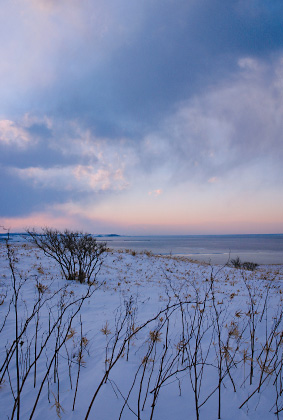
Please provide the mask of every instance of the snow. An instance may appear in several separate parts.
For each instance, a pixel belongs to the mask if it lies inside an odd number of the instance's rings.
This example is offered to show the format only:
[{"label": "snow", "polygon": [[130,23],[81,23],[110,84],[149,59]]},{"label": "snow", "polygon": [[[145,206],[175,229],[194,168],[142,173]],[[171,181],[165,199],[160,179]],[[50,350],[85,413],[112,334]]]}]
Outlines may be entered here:
[{"label": "snow", "polygon": [[[20,393],[20,419],[47,419],[60,417],[74,420],[85,419],[95,392],[99,390],[89,412],[89,419],[101,420],[136,419],[138,411],[138,396],[141,387],[140,420],[168,420],[186,418],[197,419],[193,388],[196,372],[200,375],[199,404],[210,398],[199,408],[199,419],[218,419],[218,363],[222,362],[221,401],[221,419],[276,419],[275,411],[283,407],[282,392],[282,290],[283,266],[261,266],[253,273],[232,268],[198,263],[185,258],[155,256],[149,253],[137,253],[129,251],[109,251],[105,254],[102,267],[94,284],[89,288],[91,295],[83,301],[81,308],[70,323],[70,318],[78,309],[78,303],[72,303],[87,293],[89,285],[63,280],[57,263],[29,244],[14,245],[15,253],[15,285],[18,292],[18,330],[22,330],[40,296],[42,306],[31,319],[18,344],[19,387],[23,381],[25,373],[44,346],[36,365],[36,384],[33,364]],[[4,243],[0,248],[1,268],[0,295],[0,353],[2,382],[0,388],[1,419],[11,419],[17,391],[16,351],[8,353],[15,340],[16,322],[14,306],[13,279]],[[254,316],[254,374],[250,385],[252,326]],[[105,371],[109,366],[112,352],[117,361],[105,379]],[[240,410],[241,405],[259,386],[262,373],[262,386]],[[152,414],[154,388],[159,390]],[[7,353],[12,355],[8,365],[4,363]],[[31,415],[38,393],[39,398],[32,418]],[[220,345],[222,358],[219,353],[218,330],[221,337]],[[161,387],[156,383],[165,373]],[[72,410],[76,387],[78,383],[74,410]],[[115,338],[121,327],[114,351]],[[49,334],[53,324],[57,327]],[[142,411],[147,389],[147,398]],[[57,322],[63,311],[61,322]],[[43,345],[48,336],[47,344]]]}]

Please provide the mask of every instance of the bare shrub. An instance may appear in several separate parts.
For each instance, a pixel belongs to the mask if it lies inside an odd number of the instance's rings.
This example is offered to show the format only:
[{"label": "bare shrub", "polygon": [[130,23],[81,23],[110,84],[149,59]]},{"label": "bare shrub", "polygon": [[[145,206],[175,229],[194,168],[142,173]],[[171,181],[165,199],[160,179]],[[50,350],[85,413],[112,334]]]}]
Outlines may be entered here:
[{"label": "bare shrub", "polygon": [[242,264],[239,257],[235,257],[237,258],[231,260],[231,262],[230,262],[233,267],[238,269],[241,268]]},{"label": "bare shrub", "polygon": [[78,231],[74,232],[68,230],[60,231],[49,228],[43,228],[41,233],[39,233],[34,230],[27,230],[30,241],[39,247],[43,251],[45,255],[52,258],[59,264],[63,274],[67,280],[77,280],[81,283],[85,282],[90,283],[94,281],[102,263],[101,254],[106,251],[106,243],[98,243],[92,235]]},{"label": "bare shrub", "polygon": [[258,267],[258,264],[251,262],[245,262],[242,264],[242,268],[246,270],[253,271]]},{"label": "bare shrub", "polygon": [[230,263],[234,268],[247,270],[250,271],[254,271],[258,266],[258,264],[251,262],[246,262],[242,263],[239,257],[234,258],[236,259],[232,259]]}]

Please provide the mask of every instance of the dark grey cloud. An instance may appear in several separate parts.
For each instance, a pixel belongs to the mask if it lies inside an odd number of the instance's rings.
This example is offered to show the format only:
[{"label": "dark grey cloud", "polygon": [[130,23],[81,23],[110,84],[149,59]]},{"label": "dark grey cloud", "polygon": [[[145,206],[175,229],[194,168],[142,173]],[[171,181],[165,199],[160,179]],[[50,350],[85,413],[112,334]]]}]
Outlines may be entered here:
[{"label": "dark grey cloud", "polygon": [[[93,56],[97,53],[90,43],[81,46],[83,52],[73,56],[71,62],[62,55],[62,61],[57,63],[58,80],[48,94],[44,91],[36,98],[45,112],[64,118],[78,118],[88,126],[95,128],[97,134],[112,137],[127,135],[138,137],[153,127],[167,112],[171,112],[176,102],[186,99],[192,95],[202,92],[213,84],[230,75],[236,68],[238,58],[247,55],[267,60],[283,48],[283,9],[279,2],[274,2],[271,7],[267,2],[254,1],[247,5],[243,2],[213,0],[209,1],[202,0],[193,4],[183,1],[174,2],[168,1],[156,2],[146,6],[143,26],[133,37],[114,50],[110,56],[97,65],[93,66]],[[80,63],[83,71],[73,74],[69,72],[69,66],[75,61],[78,67]]]},{"label": "dark grey cloud", "polygon": [[27,128],[28,134],[29,132],[31,136],[34,137],[47,140],[52,137],[52,130],[45,125],[47,124],[39,123],[34,123]]},{"label": "dark grey cloud", "polygon": [[[51,208],[55,205],[59,205],[68,201],[72,201],[78,203],[84,200],[86,196],[91,197],[92,202],[98,202],[111,194],[115,190],[104,190],[98,187],[93,193],[90,189],[86,190],[82,184],[82,189],[76,185],[70,188],[65,188],[63,184],[62,175],[58,167],[58,176],[56,180],[56,169],[52,182],[48,181],[48,171],[46,175],[46,183],[34,178],[29,179],[24,177],[21,178],[13,168],[5,167],[0,166],[0,189],[1,193],[0,208],[0,213],[1,217],[10,217],[25,216],[32,212],[39,212]],[[74,182],[70,173],[70,183]]]},{"label": "dark grey cloud", "polygon": [[[7,167],[13,166],[12,167],[24,168],[32,166],[51,167],[49,166],[60,165],[73,164],[78,162],[78,157],[73,155],[63,155],[55,149],[50,147],[50,143],[43,141],[37,144],[30,147],[24,150],[20,150],[15,148],[11,152],[11,146],[3,145],[0,144],[1,163]],[[79,160],[81,162],[85,160],[81,157]]]},{"label": "dark grey cloud", "polygon": [[1,217],[13,217],[22,216],[34,211],[38,211],[43,209],[48,206],[52,205],[52,203],[64,202],[68,197],[70,195],[63,191],[54,191],[53,189],[47,190],[43,190],[36,188],[15,176],[14,176],[7,170],[0,167],[0,189],[1,193],[0,208],[0,213]]}]

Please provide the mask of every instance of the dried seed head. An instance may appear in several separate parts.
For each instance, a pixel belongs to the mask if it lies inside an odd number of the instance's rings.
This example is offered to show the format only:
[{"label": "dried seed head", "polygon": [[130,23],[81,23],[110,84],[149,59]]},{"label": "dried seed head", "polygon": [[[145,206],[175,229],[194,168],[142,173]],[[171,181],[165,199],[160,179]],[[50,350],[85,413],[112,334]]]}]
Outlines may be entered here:
[{"label": "dried seed head", "polygon": [[159,331],[155,330],[151,331],[150,332],[150,338],[152,342],[160,342],[161,340],[161,334],[163,334]]},{"label": "dried seed head", "polygon": [[76,331],[72,328],[70,328],[69,333],[67,336],[67,340],[71,339],[76,333]]},{"label": "dried seed head", "polygon": [[40,283],[37,283],[36,287],[38,290],[38,292],[42,294],[46,291],[47,291],[48,287]]},{"label": "dried seed head", "polygon": [[108,321],[106,321],[105,325],[101,328],[101,332],[105,335],[107,336],[107,335],[111,334],[111,330],[109,328]]}]

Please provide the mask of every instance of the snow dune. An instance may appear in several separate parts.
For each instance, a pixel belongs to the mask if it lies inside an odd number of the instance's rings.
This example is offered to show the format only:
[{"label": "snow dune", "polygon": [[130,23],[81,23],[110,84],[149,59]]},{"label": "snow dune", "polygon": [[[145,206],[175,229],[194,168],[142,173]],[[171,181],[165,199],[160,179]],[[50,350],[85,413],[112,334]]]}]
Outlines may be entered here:
[{"label": "snow dune", "polygon": [[283,402],[281,394],[283,389],[282,292],[283,266],[261,266],[254,272],[227,267],[199,264],[184,258],[163,257],[128,251],[110,251],[106,253],[101,270],[92,286],[64,280],[55,261],[43,255],[41,251],[27,244],[20,244],[14,247],[12,271],[4,244],[0,248],[1,263],[0,302],[0,397],[1,419],[46,419],[67,418],[73,420],[89,419],[98,420],[139,419],[143,420],[202,419],[273,419],[282,416]]}]

